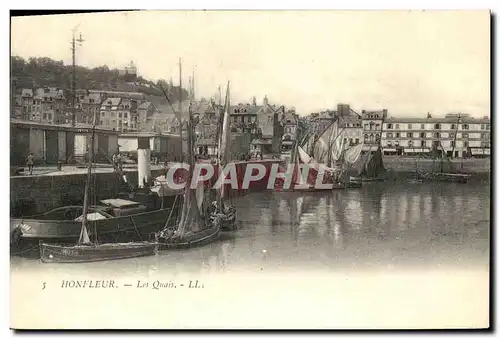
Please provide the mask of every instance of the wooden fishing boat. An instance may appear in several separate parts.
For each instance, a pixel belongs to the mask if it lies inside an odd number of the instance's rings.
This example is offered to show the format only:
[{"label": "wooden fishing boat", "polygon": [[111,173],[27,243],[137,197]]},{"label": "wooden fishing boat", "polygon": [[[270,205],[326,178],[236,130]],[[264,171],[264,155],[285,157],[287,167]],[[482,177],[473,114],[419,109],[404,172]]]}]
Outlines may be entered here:
[{"label": "wooden fishing boat", "polygon": [[[205,186],[203,182],[198,182],[195,189],[190,188],[193,185],[186,185],[184,191],[184,198],[182,201],[179,218],[176,220],[169,217],[166,221],[163,229],[155,234],[155,239],[159,245],[159,249],[178,248],[184,248],[203,245],[216,239],[220,233],[220,219],[217,215],[213,215],[208,212],[210,203],[207,199],[207,195],[205,191]],[[190,183],[193,176],[195,161],[194,153],[195,143],[195,137],[192,112],[190,110],[187,122],[187,161],[190,169],[186,171],[186,182]],[[182,112],[176,116],[182,124]],[[169,224],[173,219],[174,225]],[[174,207],[177,200],[174,203]]]},{"label": "wooden fishing boat", "polygon": [[418,172],[417,173],[417,178],[421,180],[422,181],[440,181],[444,182],[463,183],[467,183],[470,177],[470,174],[458,173],[435,172],[426,173]]},{"label": "wooden fishing boat", "polygon": [[189,231],[185,233],[181,236],[175,234],[175,232],[170,236],[164,238],[163,234],[158,237],[158,250],[171,249],[181,249],[195,247],[204,245],[211,242],[215,240],[219,237],[221,229],[220,222],[212,221],[208,228],[203,229],[199,231]]},{"label": "wooden fishing boat", "polygon": [[[460,183],[464,184],[468,182],[470,175],[465,173],[461,173],[454,170],[453,165],[450,159],[446,155],[446,153],[441,143],[439,142],[434,142],[432,148],[433,160],[435,161],[437,157],[438,151],[438,147],[441,146],[442,155],[439,160],[440,169],[437,171],[434,167],[434,161],[432,171],[428,172],[423,172],[419,170],[418,161],[417,157],[416,164],[416,169],[415,174],[416,178],[422,181],[434,181]],[[461,121],[459,115],[457,123],[457,129],[455,130],[455,134],[453,144],[457,144],[456,143],[458,127]],[[446,157],[449,167],[450,171],[444,171],[444,157]],[[454,153],[452,149],[451,154]]]},{"label": "wooden fishing boat", "polygon": [[[94,119],[91,139],[89,151],[89,160],[86,184],[85,185],[83,209],[81,219],[81,230],[78,242],[74,245],[59,245],[40,243],[40,255],[42,262],[46,263],[50,262],[55,263],[75,263],[122,259],[156,254],[156,244],[143,242],[139,243],[108,243],[100,244],[98,241],[97,231],[94,232],[93,242],[91,242],[88,232],[89,206],[89,191],[91,179],[93,152],[93,148],[95,136],[95,125],[96,117],[94,114]],[[102,212],[95,215],[90,213],[90,218],[98,218],[103,216]]]},{"label": "wooden fishing boat", "polygon": [[[88,213],[89,236],[98,237],[101,241],[108,242],[139,241],[150,240],[155,233],[162,229],[167,218],[176,212],[169,208],[147,211],[146,207],[138,202],[121,199],[109,199],[103,201],[103,205],[89,206]],[[64,206],[42,214],[10,220],[11,243],[14,253],[35,247],[41,240],[45,243],[74,243],[79,239],[81,231],[81,221],[83,214],[83,206]]]},{"label": "wooden fishing boat", "polygon": [[42,262],[47,263],[77,263],[124,259],[138,257],[155,255],[157,250],[157,244],[153,242],[130,242],[128,243],[112,243],[81,245],[63,245],[40,243],[40,257]]}]

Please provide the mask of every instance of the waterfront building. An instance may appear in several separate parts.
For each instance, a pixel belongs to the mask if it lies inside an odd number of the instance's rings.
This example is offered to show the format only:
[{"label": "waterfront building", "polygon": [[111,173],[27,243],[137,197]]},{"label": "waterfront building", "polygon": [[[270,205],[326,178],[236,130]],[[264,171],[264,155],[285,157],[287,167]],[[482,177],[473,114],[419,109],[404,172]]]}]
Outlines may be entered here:
[{"label": "waterfront building", "polygon": [[[10,121],[10,143],[11,165],[24,165],[28,154],[33,153],[37,165],[44,164],[54,164],[60,161],[67,163],[71,163],[84,159],[88,152],[92,131],[92,125],[78,123],[74,126],[58,125],[47,123],[42,123],[31,121],[12,119]],[[94,153],[97,160],[102,159],[103,161],[110,158],[116,149],[118,137],[118,133],[108,129],[104,129],[98,126],[96,132],[94,143]]]},{"label": "waterfront building", "polygon": [[378,147],[382,145],[381,141],[383,128],[383,123],[386,118],[388,113],[386,109],[381,110],[376,110],[372,111],[368,110],[363,110],[361,115],[362,119],[362,124],[363,142],[365,146],[363,150],[366,151],[375,151]]},{"label": "waterfront building", "polygon": [[384,122],[382,137],[382,146],[386,155],[413,155],[430,154],[433,148],[439,156],[444,152],[447,157],[489,156],[491,147],[490,119],[486,117],[479,119],[463,113],[456,113],[434,118],[429,113],[427,118],[398,118],[394,117],[388,118]]}]

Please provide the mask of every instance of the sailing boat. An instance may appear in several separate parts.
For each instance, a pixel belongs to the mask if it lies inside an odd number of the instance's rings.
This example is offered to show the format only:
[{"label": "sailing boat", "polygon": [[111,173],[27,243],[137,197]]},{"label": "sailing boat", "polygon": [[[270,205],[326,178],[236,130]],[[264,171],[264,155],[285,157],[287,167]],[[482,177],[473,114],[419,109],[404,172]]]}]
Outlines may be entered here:
[{"label": "sailing boat", "polygon": [[[223,117],[221,123],[219,123],[218,148],[218,171],[221,176],[223,168],[228,164],[228,152],[227,147],[229,140],[229,120],[230,98],[230,91],[229,84],[228,82],[226,94]],[[236,210],[234,206],[230,205],[226,198],[227,193],[225,187],[223,186],[217,190],[217,196],[216,207],[212,214],[215,217],[220,218],[221,229],[224,231],[233,231],[236,226]]]},{"label": "sailing boat", "polygon": [[[150,242],[107,243],[99,244],[97,237],[97,230],[94,229],[94,242],[91,242],[88,231],[88,226],[89,216],[93,221],[99,217],[99,213],[94,213],[88,214],[89,210],[89,195],[93,157],[93,148],[94,146],[96,117],[95,114],[92,128],[91,143],[89,149],[89,160],[87,178],[84,195],[84,201],[80,236],[76,245],[64,245],[40,243],[40,253],[41,261],[47,263],[72,263],[89,262],[121,259],[144,256],[155,255],[157,250],[157,244]],[[96,224],[94,221],[94,228],[96,228]]]},{"label": "sailing boat", "polygon": [[[179,220],[176,227],[172,228],[169,224],[170,216],[167,220],[163,229],[155,234],[155,238],[160,243],[160,248],[185,248],[203,244],[211,241],[217,238],[220,233],[220,219],[217,215],[213,215],[206,212],[208,209],[206,205],[208,203],[204,189],[204,183],[199,181],[195,190],[191,189],[190,185],[193,174],[195,163],[195,137],[192,113],[189,109],[189,116],[187,122],[187,159],[189,167],[186,174],[186,182]],[[178,117],[182,125],[182,105]],[[179,62],[180,72],[182,66]],[[182,127],[181,129],[181,141],[182,139]]]},{"label": "sailing boat", "polygon": [[[443,160],[446,155],[444,149],[440,143],[442,150],[442,155],[440,158],[440,171],[438,172],[434,170],[434,166],[435,156],[433,158],[433,167],[432,172],[426,173],[419,171],[418,166],[416,169],[416,178],[422,181],[439,181],[448,182],[467,183],[470,176],[469,174],[461,173],[456,173],[453,169],[453,165],[450,159],[446,157],[448,161],[451,172],[444,172],[444,165]],[[437,153],[437,145],[433,147],[433,153]]]}]

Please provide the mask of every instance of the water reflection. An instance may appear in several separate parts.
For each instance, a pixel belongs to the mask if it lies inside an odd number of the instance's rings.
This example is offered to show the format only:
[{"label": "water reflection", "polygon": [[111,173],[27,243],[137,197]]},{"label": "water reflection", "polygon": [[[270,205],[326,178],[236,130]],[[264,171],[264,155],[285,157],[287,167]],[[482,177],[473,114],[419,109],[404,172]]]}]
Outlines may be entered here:
[{"label": "water reflection", "polygon": [[[364,265],[410,265],[415,262],[431,264],[446,262],[451,264],[469,259],[487,263],[489,248],[489,187],[469,185],[414,185],[410,187],[382,184],[372,184],[358,190],[337,190],[325,193],[298,193],[268,192],[251,194],[232,200],[238,211],[238,230],[231,234],[224,234],[218,241],[203,247],[180,251],[167,251],[158,256],[112,262],[94,263],[75,267],[105,272],[126,273],[131,271],[151,277],[161,273],[170,273],[174,279],[177,274],[201,272],[207,274],[241,269],[258,271],[266,269],[293,266],[322,267]],[[37,261],[14,258],[11,263],[14,269],[29,267],[43,271]],[[68,271],[68,266],[44,265],[43,272]]]}]

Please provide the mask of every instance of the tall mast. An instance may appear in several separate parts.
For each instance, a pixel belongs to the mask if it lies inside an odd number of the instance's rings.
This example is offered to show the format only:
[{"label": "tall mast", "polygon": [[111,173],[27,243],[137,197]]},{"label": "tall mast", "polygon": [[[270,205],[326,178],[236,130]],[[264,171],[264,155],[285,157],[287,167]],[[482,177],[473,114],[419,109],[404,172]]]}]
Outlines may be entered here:
[{"label": "tall mast", "polygon": [[184,158],[183,149],[183,135],[182,131],[183,123],[182,99],[182,62],[180,57],[179,59],[179,110],[179,120],[180,129],[179,131],[181,143],[180,146],[181,155],[180,159],[182,164]]},{"label": "tall mast", "polygon": [[[88,222],[87,217],[89,206],[89,194],[91,177],[91,173],[93,161],[93,152],[95,136],[96,114],[94,112],[91,138],[91,142],[89,148],[89,158],[87,176],[87,180],[85,186],[82,222],[82,228],[80,236],[79,243],[89,243],[90,239],[87,232],[87,226]],[[97,232],[95,232],[94,238],[97,239]]]},{"label": "tall mast", "polygon": [[77,40],[75,37],[75,34],[78,27],[77,25],[72,31],[71,52],[72,50],[72,81],[71,85],[72,89],[72,118],[71,120],[72,126],[75,126],[76,120],[76,49],[77,45],[76,42],[78,42],[80,47],[84,41],[82,38],[82,36],[80,32],[80,36]]}]

